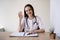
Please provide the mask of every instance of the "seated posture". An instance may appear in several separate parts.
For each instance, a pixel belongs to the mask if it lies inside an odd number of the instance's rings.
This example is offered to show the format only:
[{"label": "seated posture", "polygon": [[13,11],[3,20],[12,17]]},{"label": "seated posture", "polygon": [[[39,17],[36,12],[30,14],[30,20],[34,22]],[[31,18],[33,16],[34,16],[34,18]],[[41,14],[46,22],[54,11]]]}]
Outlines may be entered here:
[{"label": "seated posture", "polygon": [[34,9],[32,5],[31,4],[27,4],[26,6],[25,4],[24,11],[24,15],[23,17],[22,12],[21,10],[18,14],[19,18],[19,24],[18,31],[21,32],[28,32],[29,34],[36,33],[44,33],[45,31],[44,27],[41,20],[38,16],[35,16]]}]

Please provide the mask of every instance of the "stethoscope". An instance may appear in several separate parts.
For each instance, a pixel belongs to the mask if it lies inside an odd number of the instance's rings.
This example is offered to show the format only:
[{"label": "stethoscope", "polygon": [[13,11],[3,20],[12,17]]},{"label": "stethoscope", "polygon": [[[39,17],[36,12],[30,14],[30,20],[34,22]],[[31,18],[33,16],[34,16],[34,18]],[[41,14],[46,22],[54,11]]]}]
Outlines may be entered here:
[{"label": "stethoscope", "polygon": [[[36,24],[38,25],[36,16],[35,18],[35,22],[34,20],[33,25]],[[27,18],[26,20],[27,28],[30,29],[29,24],[28,26]]]}]

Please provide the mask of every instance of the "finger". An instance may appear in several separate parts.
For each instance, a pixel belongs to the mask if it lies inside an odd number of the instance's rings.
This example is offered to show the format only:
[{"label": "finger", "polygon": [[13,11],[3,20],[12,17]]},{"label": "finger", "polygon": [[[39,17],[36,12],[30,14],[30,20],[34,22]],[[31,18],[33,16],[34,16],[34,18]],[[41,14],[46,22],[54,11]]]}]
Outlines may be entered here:
[{"label": "finger", "polygon": [[29,35],[33,33],[31,33],[26,34]]}]

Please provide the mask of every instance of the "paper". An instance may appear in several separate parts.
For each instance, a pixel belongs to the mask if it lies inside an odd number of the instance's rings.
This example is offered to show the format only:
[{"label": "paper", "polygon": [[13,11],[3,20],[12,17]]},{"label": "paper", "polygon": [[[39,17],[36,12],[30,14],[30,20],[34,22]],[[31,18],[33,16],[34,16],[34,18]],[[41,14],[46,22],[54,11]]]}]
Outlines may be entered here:
[{"label": "paper", "polygon": [[17,32],[13,32],[13,34],[12,32],[10,36],[23,36],[24,34],[24,32],[19,32],[21,33]]},{"label": "paper", "polygon": [[29,33],[26,33],[25,36],[38,36],[38,34],[37,33],[33,34],[27,35]]},{"label": "paper", "polygon": [[38,34],[37,33],[33,34],[26,35],[29,33],[21,32],[14,32],[9,35],[11,36],[38,36]]}]

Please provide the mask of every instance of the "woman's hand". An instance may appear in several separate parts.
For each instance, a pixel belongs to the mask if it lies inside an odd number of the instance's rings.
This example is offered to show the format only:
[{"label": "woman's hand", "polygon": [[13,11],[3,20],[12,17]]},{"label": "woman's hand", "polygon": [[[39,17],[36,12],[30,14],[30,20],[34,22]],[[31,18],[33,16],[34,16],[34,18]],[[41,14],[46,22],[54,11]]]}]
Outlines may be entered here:
[{"label": "woman's hand", "polygon": [[28,36],[30,34],[34,34],[35,33],[34,30],[32,30],[28,32]]},{"label": "woman's hand", "polygon": [[22,28],[21,23],[22,18],[23,18],[22,12],[21,10],[18,14],[19,20],[19,24],[18,31],[21,32],[22,32]]},{"label": "woman's hand", "polygon": [[40,33],[44,33],[46,31],[44,29],[41,29],[37,30],[32,30],[27,33],[29,34]]},{"label": "woman's hand", "polygon": [[21,10],[18,14],[19,19],[21,20],[23,17],[22,12]]}]

